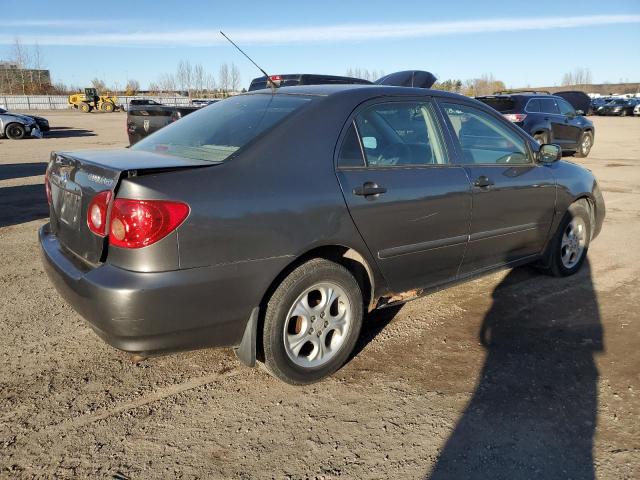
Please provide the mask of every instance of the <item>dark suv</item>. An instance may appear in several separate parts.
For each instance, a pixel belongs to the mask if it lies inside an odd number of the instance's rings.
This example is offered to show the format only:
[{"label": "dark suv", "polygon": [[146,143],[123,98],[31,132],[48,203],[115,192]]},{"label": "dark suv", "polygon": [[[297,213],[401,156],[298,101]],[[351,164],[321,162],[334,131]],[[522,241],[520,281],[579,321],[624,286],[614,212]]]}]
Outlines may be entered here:
[{"label": "dark suv", "polygon": [[553,143],[560,145],[564,153],[572,153],[579,157],[586,157],[589,153],[594,141],[594,127],[592,122],[583,116],[585,112],[576,109],[567,101],[555,95],[536,93],[518,93],[516,94],[502,94],[479,97],[477,99],[497,110],[528,133],[541,144]]}]

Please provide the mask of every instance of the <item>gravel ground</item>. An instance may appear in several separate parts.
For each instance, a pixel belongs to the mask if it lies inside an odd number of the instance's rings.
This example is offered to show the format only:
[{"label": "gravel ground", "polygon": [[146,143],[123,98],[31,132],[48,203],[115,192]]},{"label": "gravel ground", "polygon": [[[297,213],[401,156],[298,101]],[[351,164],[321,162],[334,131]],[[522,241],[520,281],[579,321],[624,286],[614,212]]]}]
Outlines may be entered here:
[{"label": "gravel ground", "polygon": [[356,356],[334,376],[319,384],[302,388],[283,385],[260,370],[242,367],[229,350],[203,350],[154,358],[138,363],[103,343],[58,295],[43,274],[35,233],[47,217],[42,176],[49,151],[126,146],[124,114],[90,114],[54,112],[48,114],[54,130],[43,140],[0,141],[0,478],[9,478],[413,478],[588,478],[625,479],[640,478],[640,248],[640,118],[596,118],[596,144],[588,160],[575,159],[597,173],[609,211],[601,236],[592,244],[586,266],[575,278],[553,279],[526,268],[497,273],[409,303],[399,310],[379,312],[368,317]]}]

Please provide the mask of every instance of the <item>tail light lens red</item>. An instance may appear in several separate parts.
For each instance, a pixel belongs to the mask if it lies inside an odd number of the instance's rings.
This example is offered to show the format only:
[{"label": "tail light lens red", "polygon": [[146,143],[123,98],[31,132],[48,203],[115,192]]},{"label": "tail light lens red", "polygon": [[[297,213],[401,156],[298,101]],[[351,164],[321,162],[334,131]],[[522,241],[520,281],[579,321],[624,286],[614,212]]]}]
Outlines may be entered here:
[{"label": "tail light lens red", "polygon": [[525,114],[504,114],[503,116],[508,120],[515,123],[524,121],[527,115]]},{"label": "tail light lens red", "polygon": [[150,200],[140,200],[116,198],[112,205],[109,235],[109,243],[114,246],[125,248],[141,248],[152,244],[160,240],[176,229],[187,217],[190,210],[188,205],[182,202]]},{"label": "tail light lens red", "polygon": [[107,225],[107,214],[109,203],[111,199],[112,192],[108,190],[99,193],[94,197],[89,205],[87,213],[87,223],[90,230],[96,234],[103,237],[106,235]]}]

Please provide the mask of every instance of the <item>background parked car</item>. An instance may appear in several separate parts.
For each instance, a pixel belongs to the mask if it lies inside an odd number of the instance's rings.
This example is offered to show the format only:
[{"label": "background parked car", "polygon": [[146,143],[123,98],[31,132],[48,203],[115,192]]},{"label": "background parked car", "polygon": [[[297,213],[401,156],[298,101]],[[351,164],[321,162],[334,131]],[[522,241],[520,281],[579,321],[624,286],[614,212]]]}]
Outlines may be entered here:
[{"label": "background parked car", "polygon": [[193,106],[183,106],[179,107],[160,104],[154,102],[153,104],[135,105],[131,105],[127,110],[127,116],[126,121],[128,138],[131,146],[142,139],[169,124],[199,109],[201,107]]},{"label": "background parked car", "polygon": [[41,135],[41,132],[49,130],[49,123],[45,118],[35,116],[12,113],[0,107],[0,137],[5,137],[11,139],[21,139],[31,135],[36,136]]},{"label": "background parked car", "polygon": [[477,99],[499,111],[508,119],[528,133],[541,144],[551,143],[560,145],[564,153],[573,153],[579,157],[586,157],[591,150],[594,140],[595,130],[592,122],[583,116],[585,112],[576,109],[566,100],[557,96],[543,93],[512,93],[477,97]]},{"label": "background parked car", "polygon": [[638,102],[634,108],[633,113],[636,116],[640,115],[640,102]]},{"label": "background parked car", "polygon": [[625,99],[619,98],[613,100],[606,104],[598,108],[597,115],[610,116],[629,116],[634,114],[634,109],[638,102],[634,99]]}]

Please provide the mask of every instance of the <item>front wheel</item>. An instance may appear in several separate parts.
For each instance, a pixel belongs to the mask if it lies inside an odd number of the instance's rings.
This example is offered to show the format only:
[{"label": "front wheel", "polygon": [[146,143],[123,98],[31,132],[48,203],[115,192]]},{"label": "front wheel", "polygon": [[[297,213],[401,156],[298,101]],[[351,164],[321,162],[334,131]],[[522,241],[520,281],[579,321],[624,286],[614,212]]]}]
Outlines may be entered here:
[{"label": "front wheel", "polygon": [[593,145],[593,135],[589,132],[584,132],[581,137],[579,143],[578,148],[575,155],[578,157],[584,158],[588,156]]},{"label": "front wheel", "polygon": [[111,102],[104,102],[101,107],[102,111],[106,113],[110,113],[114,111],[115,109],[115,105]]},{"label": "front wheel", "polygon": [[591,237],[591,222],[590,207],[586,200],[579,200],[569,207],[550,245],[550,261],[548,271],[555,276],[567,276],[575,274],[583,264],[586,257]]},{"label": "front wheel", "polygon": [[5,132],[6,137],[10,139],[23,139],[26,135],[26,130],[24,126],[20,124],[16,123],[11,123],[6,127]]},{"label": "front wheel", "polygon": [[263,332],[264,364],[269,373],[286,383],[298,385],[313,383],[331,375],[345,363],[353,350],[361,329],[363,313],[363,302],[361,290],[353,275],[344,266],[319,258],[304,263],[291,272],[276,289],[270,299],[266,308]]}]

